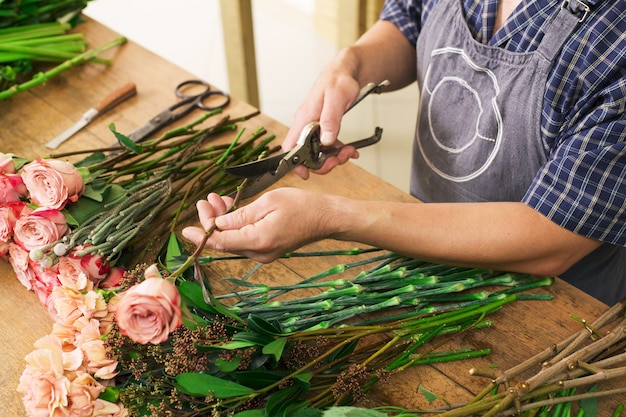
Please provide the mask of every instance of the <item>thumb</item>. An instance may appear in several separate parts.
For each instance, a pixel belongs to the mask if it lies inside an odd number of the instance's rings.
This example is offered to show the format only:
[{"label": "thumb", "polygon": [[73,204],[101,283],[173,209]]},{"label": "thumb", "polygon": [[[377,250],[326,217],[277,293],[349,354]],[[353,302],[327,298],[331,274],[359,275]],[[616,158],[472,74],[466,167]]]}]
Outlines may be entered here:
[{"label": "thumb", "polygon": [[247,213],[246,206],[238,208],[237,210],[218,216],[215,220],[215,224],[218,230],[234,230],[239,229],[251,222],[251,219],[248,219]]}]

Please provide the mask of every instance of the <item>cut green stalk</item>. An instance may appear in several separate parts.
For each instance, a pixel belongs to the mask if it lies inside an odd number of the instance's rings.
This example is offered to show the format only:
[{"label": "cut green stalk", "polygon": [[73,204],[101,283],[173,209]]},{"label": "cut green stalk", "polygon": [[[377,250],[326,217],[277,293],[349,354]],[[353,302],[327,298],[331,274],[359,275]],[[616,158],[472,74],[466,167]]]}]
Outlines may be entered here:
[{"label": "cut green stalk", "polygon": [[0,92],[0,100],[4,100],[12,97],[20,92],[24,91],[37,86],[43,84],[48,80],[53,77],[76,66],[80,65],[96,57],[103,52],[114,47],[124,44],[127,40],[124,36],[104,44],[99,47],[89,50],[71,59],[66,61],[50,70],[36,75],[29,81],[11,87],[5,90]]}]

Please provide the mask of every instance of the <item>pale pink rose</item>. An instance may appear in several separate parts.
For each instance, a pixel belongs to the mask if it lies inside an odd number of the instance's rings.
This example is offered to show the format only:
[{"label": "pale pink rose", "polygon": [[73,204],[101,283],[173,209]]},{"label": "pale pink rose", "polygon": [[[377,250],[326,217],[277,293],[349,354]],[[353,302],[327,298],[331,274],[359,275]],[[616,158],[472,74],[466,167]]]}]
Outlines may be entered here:
[{"label": "pale pink rose", "polygon": [[101,399],[97,399],[94,403],[93,417],[129,417],[130,415],[127,409],[121,404],[115,404]]},{"label": "pale pink rose", "polygon": [[27,215],[19,217],[15,224],[14,235],[15,241],[28,251],[39,248],[60,240],[69,230],[65,217],[60,211],[53,209],[38,208]]},{"label": "pale pink rose", "polygon": [[136,342],[143,344],[149,343],[156,344],[166,341],[170,333],[182,324],[182,312],[180,306],[181,300],[177,289],[173,283],[161,278],[149,278],[127,290],[116,308],[115,317],[122,333]]},{"label": "pale pink rose", "polygon": [[8,203],[0,206],[0,241],[4,242],[8,242],[12,239],[14,230],[15,224],[21,213],[25,205],[25,202],[16,202],[12,203]]},{"label": "pale pink rose", "polygon": [[0,173],[0,204],[12,202],[16,202],[20,201],[21,197],[26,196],[27,190],[21,176],[16,174],[4,174]]},{"label": "pale pink rose", "polygon": [[113,267],[110,271],[105,279],[99,283],[99,287],[103,289],[112,289],[119,288],[121,284],[123,277],[124,277],[125,269],[120,267]]},{"label": "pale pink rose", "polygon": [[66,257],[62,257],[59,262],[60,274],[66,274],[72,280],[78,278],[79,272],[84,273],[87,279],[91,281],[96,287],[109,273],[111,268],[103,256],[91,253],[80,255],[86,248],[82,245],[77,247]]},{"label": "pale pink rose", "polygon": [[55,288],[59,287],[61,284],[58,278],[58,273],[50,268],[45,268],[39,264],[40,262],[29,261],[31,267],[35,275],[35,279],[32,283],[33,290],[40,300],[45,306],[48,306],[51,294]]},{"label": "pale pink rose", "polygon": [[15,243],[9,243],[9,262],[12,267],[18,281],[28,290],[32,290],[32,283],[37,279],[34,271],[29,264],[29,259],[28,252]]},{"label": "pale pink rose", "polygon": [[65,256],[61,256],[58,261],[58,269],[59,273],[58,278],[62,285],[74,289],[78,291],[91,290],[93,289],[93,282],[89,280],[81,265],[81,260],[76,258]]},{"label": "pale pink rose", "polygon": [[0,153],[0,172],[3,173],[13,174],[16,172],[15,167],[13,160],[12,155],[8,154]]},{"label": "pale pink rose", "polygon": [[72,164],[67,162],[53,159],[42,159],[38,158],[22,168],[22,178],[30,194],[30,198],[39,206],[56,209],[62,209],[66,205],[68,201],[76,202],[78,198],[84,191],[84,181],[81,175]]}]

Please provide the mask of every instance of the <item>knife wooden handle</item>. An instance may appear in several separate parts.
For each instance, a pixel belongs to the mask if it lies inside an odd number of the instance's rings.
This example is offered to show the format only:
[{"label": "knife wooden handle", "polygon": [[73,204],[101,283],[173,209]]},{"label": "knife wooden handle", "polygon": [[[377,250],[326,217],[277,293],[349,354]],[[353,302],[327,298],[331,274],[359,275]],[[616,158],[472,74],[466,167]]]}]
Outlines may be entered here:
[{"label": "knife wooden handle", "polygon": [[120,103],[136,94],[136,88],[135,84],[131,82],[126,84],[119,88],[113,91],[109,94],[93,108],[99,112],[97,113],[103,113],[111,109]]}]

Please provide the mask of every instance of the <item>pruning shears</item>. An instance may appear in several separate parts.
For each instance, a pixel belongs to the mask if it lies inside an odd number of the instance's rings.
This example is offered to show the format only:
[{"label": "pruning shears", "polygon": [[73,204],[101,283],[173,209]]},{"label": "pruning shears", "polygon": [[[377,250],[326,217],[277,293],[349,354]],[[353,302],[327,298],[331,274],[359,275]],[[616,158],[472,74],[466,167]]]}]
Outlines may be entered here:
[{"label": "pruning shears", "polygon": [[[320,127],[319,122],[311,122],[304,127],[300,134],[295,147],[291,150],[274,156],[224,168],[225,172],[233,176],[248,179],[246,186],[241,191],[241,198],[248,198],[255,195],[269,187],[284,176],[294,168],[301,165],[313,170],[320,169],[328,157],[336,155],[344,146],[351,146],[357,149],[372,145],[380,141],[383,129],[376,127],[374,134],[370,137],[343,145],[322,146],[320,140]],[[387,80],[380,83],[370,83],[363,87],[354,103],[348,108],[347,112],[372,92],[380,93],[382,88],[390,84]]]}]

